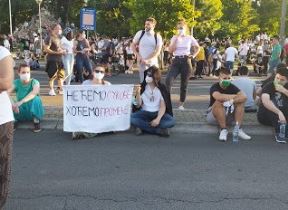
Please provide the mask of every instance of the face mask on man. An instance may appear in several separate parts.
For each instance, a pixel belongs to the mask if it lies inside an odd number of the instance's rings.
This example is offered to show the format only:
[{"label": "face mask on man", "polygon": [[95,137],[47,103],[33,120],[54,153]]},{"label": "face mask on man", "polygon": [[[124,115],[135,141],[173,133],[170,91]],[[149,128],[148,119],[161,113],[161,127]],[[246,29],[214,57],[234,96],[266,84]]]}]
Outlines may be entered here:
[{"label": "face mask on man", "polygon": [[231,80],[226,80],[228,79],[224,80],[221,80],[220,83],[222,87],[226,88],[230,86],[231,84]]},{"label": "face mask on man", "polygon": [[274,81],[274,85],[277,86],[285,86],[286,84],[286,82],[284,81],[280,81],[276,79]]},{"label": "face mask on man", "polygon": [[23,81],[29,81],[30,79],[30,73],[23,73],[25,74],[20,74],[20,80]]},{"label": "face mask on man", "polygon": [[147,84],[152,83],[153,82],[153,78],[150,76],[146,76],[145,80]]},{"label": "face mask on man", "polygon": [[94,76],[95,78],[99,80],[102,80],[104,77],[104,73],[98,72],[100,73],[96,73],[95,71]]}]

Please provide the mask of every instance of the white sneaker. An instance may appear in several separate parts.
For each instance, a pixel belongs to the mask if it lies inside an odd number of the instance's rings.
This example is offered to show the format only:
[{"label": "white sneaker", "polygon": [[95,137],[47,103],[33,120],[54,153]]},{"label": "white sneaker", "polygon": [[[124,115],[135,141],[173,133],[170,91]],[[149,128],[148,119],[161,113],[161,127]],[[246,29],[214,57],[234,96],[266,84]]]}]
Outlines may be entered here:
[{"label": "white sneaker", "polygon": [[219,141],[227,142],[225,141],[227,141],[228,131],[227,129],[222,129],[219,136]]},{"label": "white sneaker", "polygon": [[52,89],[49,91],[49,95],[52,96],[56,96],[56,94],[54,90],[55,89]]},{"label": "white sneaker", "polygon": [[247,135],[242,129],[239,129],[239,134],[238,135],[241,139],[246,140],[251,140],[251,136]]},{"label": "white sneaker", "polygon": [[185,110],[184,106],[182,105],[177,108],[180,110]]}]

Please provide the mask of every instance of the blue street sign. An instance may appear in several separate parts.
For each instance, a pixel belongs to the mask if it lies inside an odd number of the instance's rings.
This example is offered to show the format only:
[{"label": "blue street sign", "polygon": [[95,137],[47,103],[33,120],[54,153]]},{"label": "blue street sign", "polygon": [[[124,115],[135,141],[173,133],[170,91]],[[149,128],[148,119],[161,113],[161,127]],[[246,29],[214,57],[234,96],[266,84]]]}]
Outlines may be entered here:
[{"label": "blue street sign", "polygon": [[80,28],[83,30],[88,30],[95,31],[96,29],[96,10],[92,8],[82,8],[80,11]]}]

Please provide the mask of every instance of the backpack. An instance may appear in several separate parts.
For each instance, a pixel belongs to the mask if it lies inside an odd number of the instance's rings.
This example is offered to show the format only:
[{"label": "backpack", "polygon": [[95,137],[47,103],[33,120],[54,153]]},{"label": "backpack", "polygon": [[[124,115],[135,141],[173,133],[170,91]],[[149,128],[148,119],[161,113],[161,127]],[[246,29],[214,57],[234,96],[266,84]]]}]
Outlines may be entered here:
[{"label": "backpack", "polygon": [[[138,41],[138,46],[140,42],[140,41],[144,35],[145,34],[145,30],[142,30],[140,37]],[[158,43],[157,37],[157,33],[154,33],[155,42],[155,46],[157,46],[157,41]]]}]

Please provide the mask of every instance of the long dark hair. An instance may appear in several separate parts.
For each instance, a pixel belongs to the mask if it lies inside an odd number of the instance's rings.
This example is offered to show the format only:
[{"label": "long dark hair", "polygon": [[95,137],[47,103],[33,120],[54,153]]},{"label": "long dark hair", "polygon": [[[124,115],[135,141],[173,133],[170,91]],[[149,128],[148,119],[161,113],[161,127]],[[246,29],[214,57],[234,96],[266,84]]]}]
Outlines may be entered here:
[{"label": "long dark hair", "polygon": [[144,79],[141,84],[141,95],[145,90],[145,88],[147,84],[145,79],[149,71],[151,73],[153,80],[157,88],[158,86],[158,89],[161,83],[161,72],[159,68],[155,66],[152,66],[150,67],[146,70],[144,72]]}]

